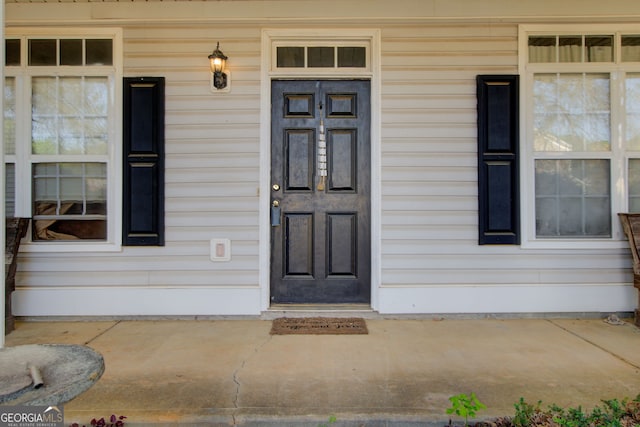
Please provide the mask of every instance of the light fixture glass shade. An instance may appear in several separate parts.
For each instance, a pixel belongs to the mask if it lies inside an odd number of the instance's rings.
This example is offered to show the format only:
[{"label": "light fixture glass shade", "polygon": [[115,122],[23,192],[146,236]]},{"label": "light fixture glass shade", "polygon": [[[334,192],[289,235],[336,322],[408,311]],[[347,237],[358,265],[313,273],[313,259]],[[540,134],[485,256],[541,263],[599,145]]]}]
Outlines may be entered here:
[{"label": "light fixture glass shade", "polygon": [[229,73],[226,69],[226,62],[228,58],[219,48],[219,41],[216,48],[208,57],[210,63],[211,77],[211,88],[213,92],[227,92],[230,90],[229,83]]},{"label": "light fixture glass shade", "polygon": [[216,73],[220,73],[225,70],[226,62],[228,58],[219,48],[219,41],[216,48],[212,53],[212,54],[208,56],[210,63],[211,72]]}]

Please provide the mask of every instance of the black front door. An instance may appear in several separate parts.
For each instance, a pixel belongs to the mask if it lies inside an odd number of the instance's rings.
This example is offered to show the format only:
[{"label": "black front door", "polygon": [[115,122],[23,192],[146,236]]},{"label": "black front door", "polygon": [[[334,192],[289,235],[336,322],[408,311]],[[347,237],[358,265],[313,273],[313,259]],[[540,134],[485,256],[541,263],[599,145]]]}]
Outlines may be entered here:
[{"label": "black front door", "polygon": [[362,80],[338,81],[276,81],[272,82],[271,183],[272,222],[271,233],[271,299],[273,303],[369,303],[370,296],[370,82]]}]

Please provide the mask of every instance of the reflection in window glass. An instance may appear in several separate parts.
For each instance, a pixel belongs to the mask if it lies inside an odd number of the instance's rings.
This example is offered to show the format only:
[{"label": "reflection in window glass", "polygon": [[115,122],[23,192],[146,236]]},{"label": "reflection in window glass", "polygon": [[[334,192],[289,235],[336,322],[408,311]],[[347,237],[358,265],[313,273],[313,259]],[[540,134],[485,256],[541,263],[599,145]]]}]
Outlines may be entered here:
[{"label": "reflection in window glass", "polygon": [[539,151],[609,151],[611,146],[610,141],[610,112],[609,101],[610,87],[608,74],[535,74],[533,91],[534,97],[534,150]]},{"label": "reflection in window glass", "polygon": [[106,154],[108,149],[108,119],[107,115],[108,105],[108,79],[104,77],[33,77],[32,82],[32,154],[70,154],[74,155],[95,154]]},{"label": "reflection in window glass", "polygon": [[628,150],[640,151],[640,74],[633,74],[629,73],[625,81],[626,125],[626,142]]},{"label": "reflection in window glass", "polygon": [[535,188],[536,236],[540,238],[551,237],[579,238],[590,237],[609,237],[611,233],[611,209],[609,160],[600,159],[588,160],[577,159],[565,160],[539,160],[535,160]]},{"label": "reflection in window glass", "polygon": [[621,50],[622,62],[640,62],[640,35],[623,35],[621,42],[622,45]]},{"label": "reflection in window glass", "polygon": [[332,47],[308,47],[308,67],[319,67],[330,68],[334,67],[334,59],[335,49]]},{"label": "reflection in window glass", "polygon": [[4,87],[4,140],[5,154],[15,154],[16,124],[16,98],[15,77],[6,77]]},{"label": "reflection in window glass", "polygon": [[304,47],[277,47],[277,67],[286,68],[291,68],[289,67],[297,68],[305,66],[304,53]]}]

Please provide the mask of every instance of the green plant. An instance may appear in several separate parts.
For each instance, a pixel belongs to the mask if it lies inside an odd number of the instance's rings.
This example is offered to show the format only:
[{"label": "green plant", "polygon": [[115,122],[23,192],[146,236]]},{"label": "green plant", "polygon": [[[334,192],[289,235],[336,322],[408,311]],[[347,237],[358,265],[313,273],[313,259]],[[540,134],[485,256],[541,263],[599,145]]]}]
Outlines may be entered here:
[{"label": "green plant", "polygon": [[522,396],[518,403],[514,404],[516,411],[514,416],[512,420],[514,427],[529,427],[531,424],[535,416],[541,412],[540,407],[541,403],[540,399],[535,406],[526,402]]},{"label": "green plant", "polygon": [[600,427],[640,427],[640,394],[634,400],[622,399],[602,400],[602,405],[594,407],[591,412],[584,410],[580,405],[576,408],[563,408],[554,404],[549,406],[546,411],[540,410],[540,400],[537,405],[532,405],[526,402],[521,397],[519,402],[514,405],[516,409],[515,415],[506,426],[511,427]]},{"label": "green plant", "polygon": [[468,417],[474,418],[478,410],[486,409],[486,406],[479,401],[476,395],[472,391],[471,395],[461,394],[456,395],[449,398],[451,402],[451,407],[446,410],[446,414],[454,414],[465,419],[464,427],[468,427]]},{"label": "green plant", "polygon": [[328,425],[329,424],[332,424],[336,422],[337,420],[336,416],[332,415],[331,415],[328,420],[328,423],[328,424],[327,424],[321,424],[317,427],[328,427]]},{"label": "green plant", "polygon": [[555,405],[550,408],[552,413],[554,413],[553,420],[558,426],[563,427],[582,427],[590,425],[589,419],[589,415],[583,412],[581,405],[576,408],[569,408],[565,410]]}]

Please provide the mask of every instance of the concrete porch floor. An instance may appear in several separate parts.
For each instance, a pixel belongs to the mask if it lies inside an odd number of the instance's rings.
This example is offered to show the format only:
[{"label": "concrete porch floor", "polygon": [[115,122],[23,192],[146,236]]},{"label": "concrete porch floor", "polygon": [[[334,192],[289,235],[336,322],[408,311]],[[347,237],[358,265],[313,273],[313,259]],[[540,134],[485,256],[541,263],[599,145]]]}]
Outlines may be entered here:
[{"label": "concrete porch floor", "polygon": [[64,406],[66,425],[76,421],[87,426],[92,418],[109,417],[112,413],[128,416],[126,425],[279,426],[314,426],[327,423],[332,414],[339,420],[331,426],[445,426],[450,395],[474,392],[488,408],[479,413],[477,419],[514,414],[514,404],[522,397],[531,404],[541,400],[544,408],[549,405],[593,407],[603,399],[634,397],[640,392],[640,330],[628,320],[624,325],[611,325],[600,319],[554,319],[396,320],[368,318],[369,335],[318,336],[310,335],[271,336],[269,320],[208,320],[20,321],[6,339],[6,347],[28,344],[85,344],[104,355],[106,372],[93,387]]}]

